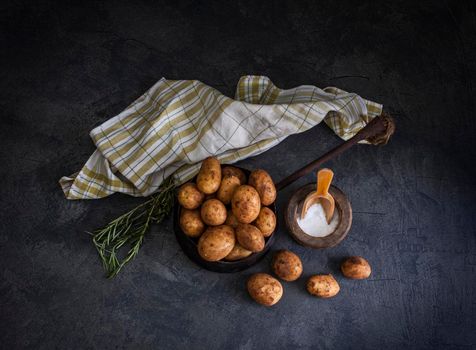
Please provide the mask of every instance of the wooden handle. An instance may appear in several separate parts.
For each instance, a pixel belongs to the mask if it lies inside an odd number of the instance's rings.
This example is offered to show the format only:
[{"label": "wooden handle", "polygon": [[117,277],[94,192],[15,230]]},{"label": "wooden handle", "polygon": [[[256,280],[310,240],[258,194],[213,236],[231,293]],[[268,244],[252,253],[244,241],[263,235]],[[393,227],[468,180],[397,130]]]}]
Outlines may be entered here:
[{"label": "wooden handle", "polygon": [[366,139],[374,137],[387,131],[387,126],[386,122],[382,116],[377,116],[371,121],[355,135],[350,139],[326,153],[324,155],[288,176],[282,180],[276,185],[276,189],[279,191],[303,176],[304,176],[321,166],[325,162],[335,157],[359,142]]}]

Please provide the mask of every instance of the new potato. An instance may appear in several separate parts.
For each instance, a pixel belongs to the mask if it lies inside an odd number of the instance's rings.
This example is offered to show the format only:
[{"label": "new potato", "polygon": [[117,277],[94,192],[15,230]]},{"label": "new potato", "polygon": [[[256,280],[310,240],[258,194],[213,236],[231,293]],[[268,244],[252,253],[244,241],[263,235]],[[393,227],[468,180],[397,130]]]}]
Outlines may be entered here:
[{"label": "new potato", "polygon": [[201,219],[200,210],[196,209],[192,210],[181,208],[179,224],[182,230],[187,236],[192,237],[199,237],[205,229],[205,225]]},{"label": "new potato", "polygon": [[353,279],[365,279],[369,277],[371,273],[371,268],[368,262],[363,257],[354,256],[346,259],[341,265],[341,270],[345,277]]},{"label": "new potato", "polygon": [[307,289],[310,294],[322,298],[329,298],[335,296],[340,291],[340,287],[338,283],[332,275],[328,274],[329,275],[315,275],[310,277],[307,283]]},{"label": "new potato", "polygon": [[272,268],[275,274],[280,278],[286,281],[294,281],[298,279],[301,275],[303,271],[303,268],[301,260],[296,254],[290,251],[286,250],[279,250],[274,256],[272,262]]},{"label": "new potato", "polygon": [[198,189],[196,184],[192,183],[185,183],[179,188],[178,193],[178,201],[184,208],[189,209],[195,209],[199,207],[202,203],[204,201],[205,195]]},{"label": "new potato", "polygon": [[254,222],[254,224],[262,233],[264,237],[269,237],[274,232],[276,225],[276,217],[274,213],[270,208],[266,207],[262,207],[259,214],[257,218]]},{"label": "new potato", "polygon": [[215,226],[220,225],[224,223],[226,219],[227,213],[225,205],[220,201],[216,199],[209,199],[202,204],[201,211],[201,217],[204,223],[211,226]]},{"label": "new potato", "polygon": [[252,252],[244,248],[237,242],[236,241],[235,245],[232,250],[225,258],[225,260],[230,261],[234,261],[242,259],[247,257],[252,254]]},{"label": "new potato", "polygon": [[240,186],[240,181],[238,177],[233,175],[227,175],[222,178],[221,184],[218,190],[216,197],[218,199],[226,205],[230,203],[235,190]]},{"label": "new potato", "polygon": [[263,273],[258,273],[253,275],[248,279],[247,284],[247,288],[250,295],[257,303],[267,306],[271,306],[277,303],[281,298],[283,294],[283,288],[281,284],[278,280],[267,274]]},{"label": "new potato", "polygon": [[226,257],[232,250],[235,245],[235,236],[233,228],[229,226],[225,225],[217,226],[208,227],[202,235],[199,240],[198,245],[198,250],[199,254],[204,260],[211,261],[217,261],[222,259]]},{"label": "new potato", "polygon": [[275,201],[277,193],[274,183],[270,175],[266,171],[261,169],[257,169],[250,174],[248,184],[252,186],[256,189],[259,194],[260,200],[261,200],[261,204],[265,206],[270,205]]},{"label": "new potato", "polygon": [[238,177],[240,181],[240,184],[246,184],[246,176],[244,172],[240,169],[232,166],[227,166],[222,169],[222,176],[224,177],[229,175]]},{"label": "new potato", "polygon": [[227,213],[227,217],[225,223],[227,225],[229,225],[235,228],[238,226],[239,222],[236,217],[233,213],[232,210],[228,210]]},{"label": "new potato", "polygon": [[208,157],[203,161],[199,172],[197,176],[197,186],[200,191],[206,194],[211,194],[215,192],[219,189],[221,181],[221,169],[220,162],[216,158],[212,157]]},{"label": "new potato", "polygon": [[240,185],[235,191],[232,198],[231,204],[233,213],[239,222],[244,223],[251,223],[258,217],[261,207],[259,194],[253,187],[246,185]]},{"label": "new potato", "polygon": [[236,234],[236,238],[242,247],[253,252],[258,252],[263,250],[265,245],[265,241],[263,236],[259,229],[253,225],[247,224],[239,224],[235,230]]}]

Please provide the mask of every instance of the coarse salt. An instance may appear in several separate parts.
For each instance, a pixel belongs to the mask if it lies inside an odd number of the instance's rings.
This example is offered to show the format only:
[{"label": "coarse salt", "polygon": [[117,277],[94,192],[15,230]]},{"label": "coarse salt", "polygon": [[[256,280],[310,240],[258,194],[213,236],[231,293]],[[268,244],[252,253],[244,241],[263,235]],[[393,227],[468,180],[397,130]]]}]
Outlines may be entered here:
[{"label": "coarse salt", "polygon": [[320,203],[317,203],[310,206],[304,218],[302,219],[298,216],[297,222],[301,229],[307,234],[314,237],[325,237],[334,232],[339,222],[339,214],[338,210],[334,210],[334,213],[330,223],[328,225],[326,218],[324,210]]}]

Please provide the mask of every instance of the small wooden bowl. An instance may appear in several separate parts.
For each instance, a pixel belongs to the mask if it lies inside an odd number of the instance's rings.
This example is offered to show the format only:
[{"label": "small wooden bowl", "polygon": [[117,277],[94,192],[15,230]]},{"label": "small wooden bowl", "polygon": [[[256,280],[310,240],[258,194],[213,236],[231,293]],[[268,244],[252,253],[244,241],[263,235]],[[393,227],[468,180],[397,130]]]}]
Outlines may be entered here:
[{"label": "small wooden bowl", "polygon": [[[176,196],[175,195],[174,212],[174,228],[176,239],[187,257],[200,266],[208,270],[217,272],[226,273],[238,272],[246,269],[254,265],[264,257],[274,242],[277,228],[276,226],[275,230],[271,236],[265,238],[265,246],[262,251],[252,254],[246,258],[235,261],[220,261],[212,262],[204,260],[199,254],[197,248],[198,238],[192,238],[188,236],[181,230],[179,222],[181,206],[179,204]],[[274,202],[272,205],[268,206],[276,215],[276,206]],[[248,178],[251,172],[246,169],[240,168]],[[195,182],[197,178],[195,178],[190,181]],[[224,168],[226,165],[222,165]]]},{"label": "small wooden bowl", "polygon": [[301,213],[304,200],[309,193],[316,190],[316,184],[312,183],[302,187],[292,195],[288,203],[285,213],[285,223],[290,234],[296,241],[302,245],[314,248],[327,248],[335,246],[345,238],[351,226],[352,220],[352,209],[349,201],[343,192],[338,188],[334,186],[330,186],[329,193],[334,197],[335,203],[335,208],[339,213],[340,221],[334,232],[324,237],[314,237],[307,234],[301,229],[297,221]]}]

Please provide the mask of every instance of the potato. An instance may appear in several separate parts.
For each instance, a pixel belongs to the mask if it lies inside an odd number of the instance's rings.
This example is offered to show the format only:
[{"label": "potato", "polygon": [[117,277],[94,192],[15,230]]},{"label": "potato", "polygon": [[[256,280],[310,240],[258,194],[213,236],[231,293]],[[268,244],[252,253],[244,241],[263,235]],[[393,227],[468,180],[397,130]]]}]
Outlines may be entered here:
[{"label": "potato", "polygon": [[252,187],[247,185],[240,185],[235,191],[231,202],[233,214],[234,214],[239,222],[244,223],[250,223],[254,221],[258,216],[260,211],[260,200],[258,192]]},{"label": "potato", "polygon": [[226,219],[227,213],[225,205],[217,199],[209,199],[202,204],[201,211],[201,216],[204,223],[211,226],[215,226],[220,225],[224,223]]},{"label": "potato", "polygon": [[179,188],[178,193],[178,201],[184,208],[189,209],[196,209],[201,205],[204,200],[205,194],[199,191],[196,184],[192,183],[185,183]]},{"label": "potato", "polygon": [[283,294],[283,288],[281,284],[278,280],[267,274],[263,273],[258,273],[253,275],[248,279],[247,284],[247,288],[250,295],[257,303],[267,306],[271,306],[277,303],[281,298]]},{"label": "potato", "polygon": [[269,237],[274,232],[276,225],[276,217],[274,213],[270,208],[266,207],[262,207],[259,214],[257,218],[254,222],[253,224],[261,231],[264,237]]},{"label": "potato", "polygon": [[328,274],[329,275],[315,275],[310,277],[307,283],[307,289],[310,294],[322,298],[329,298],[335,296],[340,291],[340,287],[338,283],[332,275]]},{"label": "potato", "polygon": [[227,225],[208,227],[202,235],[199,240],[198,245],[198,252],[201,257],[205,260],[210,261],[217,261],[222,259],[228,255],[232,250],[235,244],[235,236],[233,228]]},{"label": "potato", "polygon": [[182,230],[187,236],[192,237],[199,237],[205,229],[205,225],[201,219],[200,210],[196,209],[192,210],[181,208],[179,224]]},{"label": "potato", "polygon": [[220,185],[221,181],[221,169],[220,162],[216,158],[212,157],[208,157],[203,161],[199,172],[196,180],[198,189],[202,192],[206,194],[211,194],[217,191]]},{"label": "potato", "polygon": [[296,254],[290,251],[286,250],[279,250],[274,256],[272,262],[272,268],[275,274],[280,278],[286,281],[294,281],[298,279],[301,275],[303,271],[303,268],[301,260]]},{"label": "potato", "polygon": [[239,178],[233,175],[227,175],[222,178],[221,184],[219,188],[217,193],[216,198],[224,203],[225,205],[230,204],[233,195],[235,190],[240,186],[240,182]]},{"label": "potato", "polygon": [[236,237],[240,245],[244,248],[253,252],[258,252],[264,250],[265,242],[264,237],[257,227],[249,224],[244,224],[240,223],[235,229]]},{"label": "potato", "polygon": [[255,188],[259,194],[261,202],[261,204],[265,206],[270,205],[275,201],[277,193],[274,183],[270,175],[266,171],[261,169],[258,169],[253,171],[250,175],[249,179],[248,184]]},{"label": "potato", "polygon": [[244,248],[238,243],[236,241],[235,245],[232,250],[224,259],[228,261],[234,261],[242,259],[247,257],[252,254],[252,252]]},{"label": "potato", "polygon": [[227,225],[229,225],[235,228],[238,226],[239,222],[233,213],[232,210],[228,210],[227,213],[227,217],[225,223]]},{"label": "potato", "polygon": [[244,172],[240,169],[236,167],[231,166],[227,166],[222,169],[222,176],[224,177],[230,175],[232,175],[238,177],[240,181],[240,184],[246,184],[246,176]]},{"label": "potato", "polygon": [[346,259],[341,265],[341,270],[345,277],[353,279],[365,279],[369,277],[371,273],[371,268],[368,262],[364,258],[356,256],[354,256]]}]

